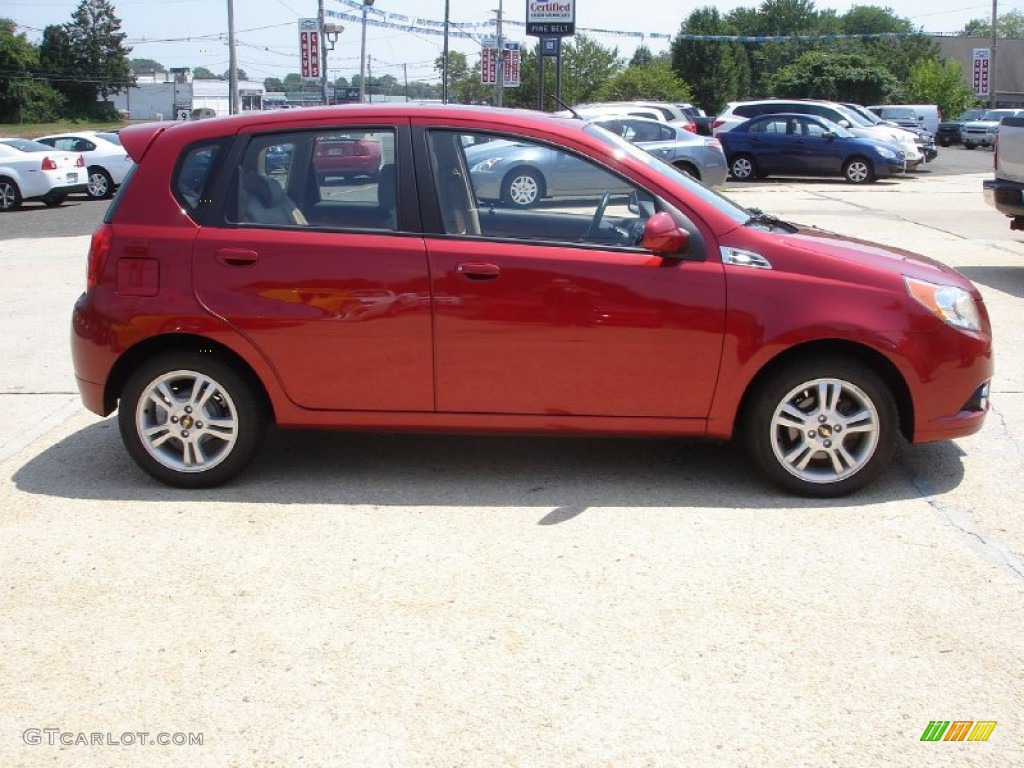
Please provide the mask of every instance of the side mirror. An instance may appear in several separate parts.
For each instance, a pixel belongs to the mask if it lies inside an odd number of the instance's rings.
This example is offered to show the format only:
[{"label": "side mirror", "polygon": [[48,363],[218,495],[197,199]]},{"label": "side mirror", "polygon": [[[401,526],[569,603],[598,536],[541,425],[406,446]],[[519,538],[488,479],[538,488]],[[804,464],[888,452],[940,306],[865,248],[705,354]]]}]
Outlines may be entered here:
[{"label": "side mirror", "polygon": [[688,248],[690,239],[689,233],[678,226],[670,214],[666,212],[659,212],[652,215],[645,223],[641,244],[642,247],[659,256],[670,256],[682,257]]},{"label": "side mirror", "polygon": [[850,128],[851,123],[847,120],[843,119],[838,124],[842,127],[846,128]]},{"label": "side mirror", "polygon": [[832,140],[836,138],[836,133],[829,131],[825,131],[822,135],[823,138],[827,140]]}]

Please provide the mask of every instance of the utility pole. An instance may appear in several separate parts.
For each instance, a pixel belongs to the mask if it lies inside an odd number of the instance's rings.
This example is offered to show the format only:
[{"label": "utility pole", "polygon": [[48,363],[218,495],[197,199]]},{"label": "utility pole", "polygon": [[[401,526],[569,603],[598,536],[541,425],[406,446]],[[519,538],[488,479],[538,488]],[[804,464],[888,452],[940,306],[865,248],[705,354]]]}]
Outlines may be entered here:
[{"label": "utility pole", "polygon": [[366,92],[365,82],[366,72],[366,33],[367,9],[373,5],[374,0],[363,0],[362,13],[361,47],[360,58],[360,73],[359,100],[361,104],[365,100]]},{"label": "utility pole", "polygon": [[450,0],[445,0],[444,15],[444,28],[443,49],[442,72],[442,104],[448,104],[448,79],[449,35]]},{"label": "utility pole", "polygon": [[229,114],[233,115],[240,113],[239,94],[239,86],[237,72],[237,57],[234,22],[233,0],[227,0],[229,57]]},{"label": "utility pole", "polygon": [[325,31],[325,17],[324,0],[318,0],[318,25],[320,45],[321,87],[322,100],[325,106],[329,104],[328,83],[328,77],[326,64],[327,52],[327,47]]},{"label": "utility pole", "polygon": [[993,0],[992,5],[992,33],[991,56],[989,64],[990,98],[990,108],[993,109],[997,108],[996,58],[997,36],[997,4],[998,0]]},{"label": "utility pole", "polygon": [[497,41],[496,64],[497,68],[496,79],[495,106],[500,107],[503,105],[504,71],[504,49],[503,28],[502,24],[503,18],[503,0],[499,0],[499,7],[497,11],[497,18],[496,31]]}]

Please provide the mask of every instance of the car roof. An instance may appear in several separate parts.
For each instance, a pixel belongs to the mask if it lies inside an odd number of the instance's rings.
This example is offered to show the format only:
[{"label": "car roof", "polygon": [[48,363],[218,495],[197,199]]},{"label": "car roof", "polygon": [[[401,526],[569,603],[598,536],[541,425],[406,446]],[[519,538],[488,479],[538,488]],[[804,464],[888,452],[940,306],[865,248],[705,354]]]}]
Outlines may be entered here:
[{"label": "car roof", "polygon": [[410,103],[351,104],[304,108],[297,110],[275,110],[243,113],[232,116],[185,122],[167,121],[133,125],[121,130],[119,134],[127,153],[138,162],[154,141],[163,134],[171,134],[184,143],[229,137],[241,132],[282,129],[300,130],[328,125],[342,113],[346,120],[370,124],[422,119],[431,121],[434,125],[480,129],[532,129],[543,132],[582,131],[587,122],[567,117],[560,117],[534,110],[501,108],[484,106],[410,102]]}]

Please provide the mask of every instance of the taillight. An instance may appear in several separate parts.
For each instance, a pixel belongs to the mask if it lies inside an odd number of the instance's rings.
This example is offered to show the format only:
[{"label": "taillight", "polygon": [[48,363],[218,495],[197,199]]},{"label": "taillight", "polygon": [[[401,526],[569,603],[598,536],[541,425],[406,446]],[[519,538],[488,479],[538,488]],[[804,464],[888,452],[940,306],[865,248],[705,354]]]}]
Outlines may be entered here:
[{"label": "taillight", "polygon": [[687,131],[696,134],[697,132],[697,128],[695,124],[691,122],[682,127]]},{"label": "taillight", "polygon": [[999,138],[998,133],[993,146],[993,168],[998,171],[998,150]]},{"label": "taillight", "polygon": [[75,164],[77,168],[78,167],[85,167],[86,164],[83,155],[79,155],[79,156]]},{"label": "taillight", "polygon": [[108,224],[101,224],[94,232],[91,239],[87,265],[87,290],[92,289],[97,283],[112,244],[112,227]]},{"label": "taillight", "polygon": [[41,165],[41,170],[45,171],[56,170],[58,167],[56,162],[47,156],[43,158]]},{"label": "taillight", "polygon": [[725,124],[725,120],[720,120],[716,119],[712,124],[712,129],[716,129],[720,127]]}]

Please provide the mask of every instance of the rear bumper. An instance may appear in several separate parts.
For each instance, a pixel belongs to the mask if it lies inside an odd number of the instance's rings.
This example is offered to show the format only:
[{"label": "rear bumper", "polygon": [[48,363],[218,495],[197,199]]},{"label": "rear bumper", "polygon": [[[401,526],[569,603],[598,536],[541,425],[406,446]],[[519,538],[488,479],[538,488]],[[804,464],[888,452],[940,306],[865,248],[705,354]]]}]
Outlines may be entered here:
[{"label": "rear bumper", "polygon": [[983,180],[983,194],[986,203],[1008,217],[1024,216],[1024,184],[1000,179]]}]

